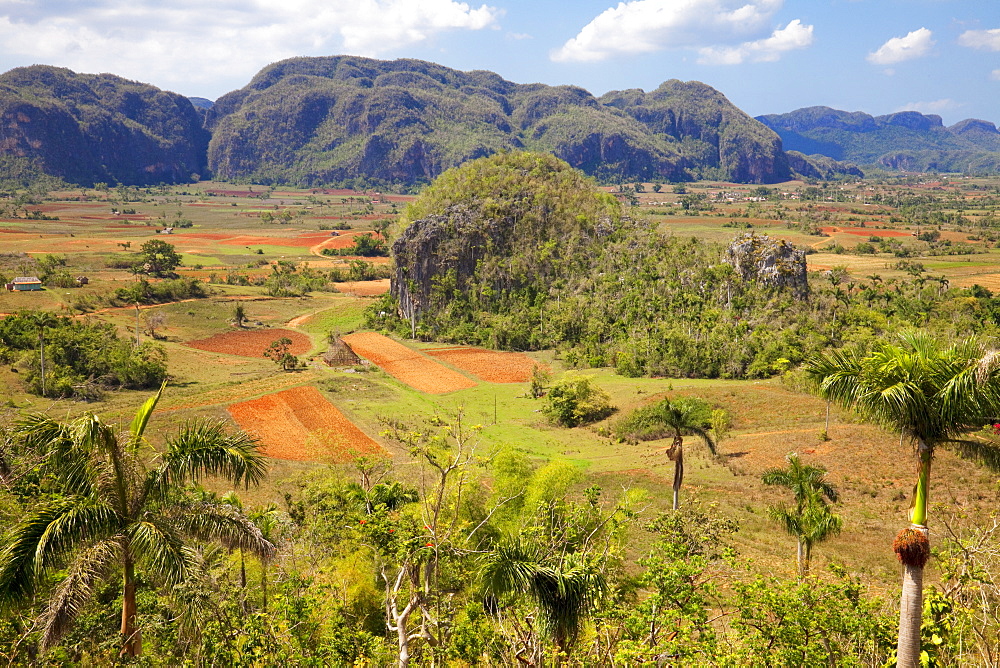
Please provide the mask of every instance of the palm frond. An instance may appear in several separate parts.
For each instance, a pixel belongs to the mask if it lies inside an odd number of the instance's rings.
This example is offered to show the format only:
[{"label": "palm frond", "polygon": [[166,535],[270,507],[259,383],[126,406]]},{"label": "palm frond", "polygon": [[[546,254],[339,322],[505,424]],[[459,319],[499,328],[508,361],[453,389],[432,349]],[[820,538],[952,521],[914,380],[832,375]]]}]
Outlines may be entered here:
[{"label": "palm frond", "polygon": [[138,443],[142,437],[148,422],[166,386],[166,381],[165,379],[157,393],[152,397],[146,400],[137,412],[130,425],[130,432],[134,443]]},{"label": "palm frond", "polygon": [[174,437],[168,441],[168,450],[164,455],[160,469],[166,480],[174,484],[197,480],[203,475],[218,475],[238,485],[243,484],[247,486],[260,482],[265,477],[267,469],[265,457],[259,453],[257,440],[242,432],[228,432],[224,423],[217,422],[199,422],[184,428]]},{"label": "palm frond", "polygon": [[37,581],[53,567],[58,558],[84,541],[103,538],[114,533],[113,529],[117,524],[117,515],[106,505],[75,497],[58,500],[36,508],[19,522],[4,539],[0,555],[0,607],[6,607],[27,600],[33,595]]},{"label": "palm frond", "polygon": [[499,545],[487,555],[485,563],[480,573],[483,589],[488,593],[499,598],[514,594],[530,592],[536,577],[543,568],[536,551],[528,548],[515,539]]},{"label": "palm frond", "polygon": [[44,631],[42,639],[42,648],[46,649],[54,645],[62,637],[72,624],[82,608],[92,595],[96,586],[108,576],[116,561],[120,559],[121,551],[118,537],[113,537],[96,543],[78,553],[68,568],[65,579],[60,583],[54,592],[43,615]]},{"label": "palm frond", "polygon": [[563,649],[574,643],[579,634],[582,621],[595,606],[596,601],[606,592],[607,584],[603,573],[593,565],[582,559],[568,559],[559,567],[542,568],[536,573],[531,591],[542,614],[540,619],[543,632],[559,641]]},{"label": "palm frond", "polygon": [[131,523],[126,531],[130,549],[138,562],[155,574],[167,584],[173,586],[184,580],[192,566],[191,558],[185,548],[183,539],[175,529],[166,522],[152,514],[148,514],[139,521]]},{"label": "palm frond", "polygon": [[265,538],[253,521],[236,508],[226,503],[201,502],[192,504],[176,505],[172,508],[171,520],[178,528],[182,532],[202,540],[217,540],[228,548],[240,548],[265,560],[273,558],[277,552],[275,546]]},{"label": "palm frond", "polygon": [[948,441],[962,457],[978,463],[990,469],[995,472],[1000,471],[1000,445],[991,442],[973,439],[955,439]]},{"label": "palm frond", "polygon": [[101,540],[118,533],[122,530],[124,523],[122,516],[110,505],[100,498],[71,497],[54,502],[47,510],[44,516],[36,516],[37,520],[47,524],[39,537],[35,549],[35,569],[38,574],[51,567],[60,556],[72,551],[80,544],[88,541]]},{"label": "palm frond", "polygon": [[71,495],[89,496],[93,493],[94,473],[91,467],[91,451],[88,444],[77,443],[73,441],[70,425],[61,424],[42,414],[30,414],[15,422],[12,429],[12,435],[23,447],[27,448],[41,458],[40,467],[43,474],[51,475],[57,479],[65,492]]}]

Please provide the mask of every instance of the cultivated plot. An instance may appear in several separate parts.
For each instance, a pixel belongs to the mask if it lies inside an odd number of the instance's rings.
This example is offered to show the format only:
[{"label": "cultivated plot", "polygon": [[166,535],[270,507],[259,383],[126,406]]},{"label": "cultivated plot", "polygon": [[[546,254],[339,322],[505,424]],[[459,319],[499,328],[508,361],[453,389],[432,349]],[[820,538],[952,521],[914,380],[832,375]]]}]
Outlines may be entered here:
[{"label": "cultivated plot", "polygon": [[342,340],[349,345],[356,354],[370,361],[400,381],[418,390],[431,394],[441,394],[477,386],[476,382],[420,353],[377,333],[369,332],[361,332],[344,336]]},{"label": "cultivated plot", "polygon": [[241,428],[260,439],[265,456],[277,459],[307,461],[346,462],[358,456],[390,456],[381,446],[350,421],[313,386],[299,386],[251,400],[230,405],[227,410]]}]

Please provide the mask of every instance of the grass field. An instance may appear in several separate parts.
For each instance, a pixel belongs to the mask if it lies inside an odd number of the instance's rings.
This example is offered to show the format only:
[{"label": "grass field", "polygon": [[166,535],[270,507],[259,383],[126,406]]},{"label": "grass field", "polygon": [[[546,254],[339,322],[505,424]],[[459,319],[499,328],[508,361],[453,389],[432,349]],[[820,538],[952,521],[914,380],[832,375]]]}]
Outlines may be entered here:
[{"label": "grass field", "polygon": [[[541,414],[542,400],[528,398],[525,371],[536,363],[559,375],[568,370],[552,351],[528,353],[518,362],[520,377],[504,376],[510,360],[483,352],[451,352],[439,343],[394,342],[394,360],[419,360],[409,373],[464,380],[442,395],[425,392],[375,366],[328,368],[318,357],[327,347],[327,335],[357,333],[374,298],[388,289],[387,281],[342,283],[339,292],[314,292],[303,298],[271,298],[259,287],[212,283],[209,298],[152,307],[166,317],[157,340],[167,353],[171,381],[150,429],[155,441],[182,421],[202,417],[230,419],[248,406],[259,415],[251,430],[282,424],[319,454],[273,460],[270,481],[248,497],[282,503],[282,493],[297,475],[343,458],[351,439],[339,440],[337,424],[349,424],[367,440],[364,452],[388,451],[402,476],[413,473],[413,459],[381,434],[392,423],[422,424],[425,419],[462,413],[466,421],[480,425],[484,451],[515,447],[539,460],[562,459],[574,464],[614,495],[624,487],[647,488],[652,508],[667,508],[673,468],[663,453],[666,441],[631,445],[609,438],[610,427],[623,413],[664,396],[699,396],[730,413],[734,421],[715,458],[694,438],[686,449],[687,467],[682,501],[698,497],[741,521],[738,547],[767,570],[793,571],[795,543],[767,518],[766,507],[783,501],[781,494],[760,484],[759,475],[795,451],[808,463],[825,465],[843,497],[844,533],[816,549],[818,567],[831,555],[886,588],[895,586],[897,564],[889,546],[893,535],[905,523],[914,472],[910,452],[896,436],[856,422],[834,409],[827,440],[821,440],[827,406],[815,397],[789,389],[776,380],[762,382],[620,377],[607,368],[586,372],[611,396],[618,413],[602,423],[573,429],[553,427]],[[331,225],[349,227],[335,238],[348,239],[405,206],[406,197],[380,198],[359,193],[283,190],[262,201],[260,188],[208,183],[142,194],[140,201],[112,202],[113,192],[60,193],[65,200],[34,207],[57,220],[0,219],[0,273],[11,277],[48,253],[66,256],[68,271],[90,277],[88,286],[29,293],[0,292],[0,314],[30,307],[68,314],[81,298],[95,298],[135,280],[129,271],[106,268],[110,259],[136,253],[142,242],[156,238],[175,244],[184,261],[179,274],[203,280],[232,271],[265,276],[278,259],[329,268],[345,260],[316,256],[317,247],[332,245]],[[640,204],[666,232],[724,242],[751,227],[815,251],[807,257],[811,272],[843,267],[854,280],[876,273],[886,279],[909,280],[893,256],[827,252],[837,243],[849,249],[870,235],[912,239],[912,231],[891,223],[890,208],[838,202],[748,202],[754,187],[727,184],[691,184],[687,191],[706,195],[714,209],[693,213],[679,208],[680,192],[640,193]],[[236,332],[231,319],[236,303],[243,305],[253,331],[288,329],[299,333],[304,368],[286,373],[268,359],[238,355],[221,348],[197,349],[188,343]],[[931,501],[949,509],[975,513],[992,510],[997,502],[996,477],[943,451],[936,460]],[[90,411],[125,421],[148,393],[110,393],[96,404],[43,400],[25,392],[14,366],[0,366],[0,417],[11,419],[19,410],[44,410],[60,417]],[[983,253],[919,258],[929,273],[943,276],[955,286],[977,284],[1000,291],[1000,254],[986,243],[970,242]],[[97,309],[82,317],[110,323],[134,337],[135,308]],[[816,236],[788,223],[809,217],[830,236]],[[167,236],[155,232],[182,219],[192,224]],[[777,185],[778,189],[801,191],[805,183]],[[308,415],[296,414],[295,401],[309,405]],[[335,412],[345,422],[324,421]]]}]

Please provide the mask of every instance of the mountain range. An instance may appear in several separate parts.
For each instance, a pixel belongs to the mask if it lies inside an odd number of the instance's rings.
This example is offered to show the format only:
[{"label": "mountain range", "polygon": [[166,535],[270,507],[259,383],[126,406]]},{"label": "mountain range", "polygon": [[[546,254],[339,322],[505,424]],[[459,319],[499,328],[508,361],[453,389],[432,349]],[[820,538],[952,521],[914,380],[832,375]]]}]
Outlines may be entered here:
[{"label": "mountain range", "polygon": [[10,184],[44,174],[82,185],[100,182],[139,185],[183,182],[209,176],[226,180],[307,186],[326,184],[414,188],[430,181],[446,169],[476,157],[520,149],[548,152],[604,182],[679,181],[708,178],[750,183],[775,183],[796,176],[823,178],[863,174],[856,165],[888,169],[996,172],[1000,167],[1000,133],[992,123],[971,119],[946,128],[939,117],[907,112],[878,117],[817,107],[753,119],[728,101],[722,93],[702,83],[668,80],[649,93],[639,89],[612,91],[598,97],[578,87],[512,83],[489,71],[463,72],[420,60],[384,61],[352,56],[293,58],[266,66],[244,87],[213,101],[182,96],[109,74],[78,74],[66,69],[40,65],[18,68],[0,75],[0,180]]}]

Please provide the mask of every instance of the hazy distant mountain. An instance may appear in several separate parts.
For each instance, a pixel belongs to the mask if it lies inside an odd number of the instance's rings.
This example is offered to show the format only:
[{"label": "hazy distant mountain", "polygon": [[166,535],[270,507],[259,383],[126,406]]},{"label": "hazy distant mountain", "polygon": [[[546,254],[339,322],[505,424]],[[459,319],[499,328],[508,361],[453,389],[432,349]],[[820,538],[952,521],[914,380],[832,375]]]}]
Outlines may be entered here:
[{"label": "hazy distant mountain", "polygon": [[188,181],[193,175],[204,174],[208,134],[192,104],[182,96],[108,74],[78,74],[66,69],[44,66],[34,66],[15,69],[0,75],[0,153],[4,170],[32,168],[77,184],[107,183],[146,184]]},{"label": "hazy distant mountain", "polygon": [[984,120],[968,119],[946,128],[940,116],[907,111],[875,117],[861,112],[847,112],[825,107],[809,107],[787,113],[761,116],[756,118],[780,135],[785,151],[799,151],[806,154],[819,154],[864,165],[876,165],[884,168],[920,171],[996,172],[1000,161],[1000,134],[994,124]]},{"label": "hazy distant mountain", "polygon": [[265,68],[244,88],[221,97],[206,114],[213,135],[208,154],[209,167],[218,178],[306,184],[345,181],[357,178],[404,186],[429,181],[444,170],[466,160],[505,150],[525,148],[550,152],[592,175],[609,180],[681,180],[709,177],[748,182],[776,182],[791,175],[778,136],[732,105],[722,94],[700,83],[669,81],[650,94],[635,90],[609,93],[598,99],[579,87],[515,84],[487,71],[462,72],[419,60],[382,61],[350,56],[288,59]]}]

